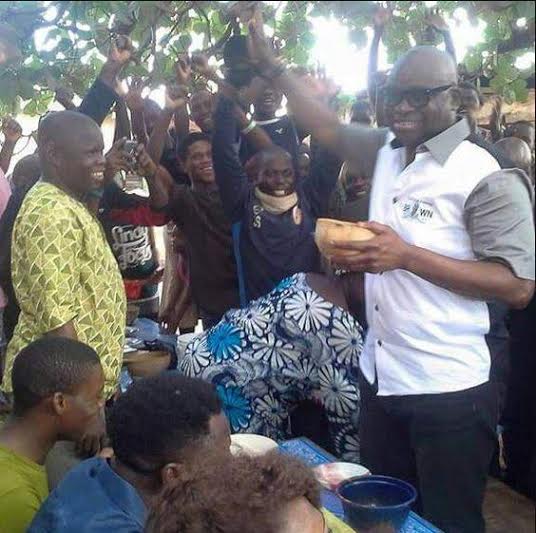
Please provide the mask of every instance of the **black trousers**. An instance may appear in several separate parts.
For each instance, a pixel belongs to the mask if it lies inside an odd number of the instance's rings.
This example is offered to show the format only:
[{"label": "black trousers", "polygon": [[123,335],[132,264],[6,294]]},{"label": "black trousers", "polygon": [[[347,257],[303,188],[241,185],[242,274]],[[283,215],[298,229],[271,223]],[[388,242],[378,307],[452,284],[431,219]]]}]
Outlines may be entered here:
[{"label": "black trousers", "polygon": [[448,533],[478,533],[486,531],[482,513],[482,505],[489,465],[496,446],[497,402],[494,386],[489,383],[470,389],[453,393],[401,396],[376,396],[377,389],[363,379],[361,385],[361,397],[362,407],[360,423],[361,461],[374,474],[388,475],[406,480],[415,486],[419,492],[417,511],[433,524]]}]

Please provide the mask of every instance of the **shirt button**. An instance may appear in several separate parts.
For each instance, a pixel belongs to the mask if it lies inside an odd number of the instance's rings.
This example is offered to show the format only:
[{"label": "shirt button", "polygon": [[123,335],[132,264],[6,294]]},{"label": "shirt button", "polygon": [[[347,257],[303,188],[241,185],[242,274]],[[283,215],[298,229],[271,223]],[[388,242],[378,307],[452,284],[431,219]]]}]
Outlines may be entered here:
[{"label": "shirt button", "polygon": [[396,204],[398,200],[398,199],[397,197],[393,197],[392,202],[394,204]]},{"label": "shirt button", "polygon": [[379,311],[379,306],[377,305],[375,305],[374,309],[376,310],[374,311]]},{"label": "shirt button", "polygon": [[377,343],[380,348],[382,345],[382,341],[380,340],[378,340]]}]

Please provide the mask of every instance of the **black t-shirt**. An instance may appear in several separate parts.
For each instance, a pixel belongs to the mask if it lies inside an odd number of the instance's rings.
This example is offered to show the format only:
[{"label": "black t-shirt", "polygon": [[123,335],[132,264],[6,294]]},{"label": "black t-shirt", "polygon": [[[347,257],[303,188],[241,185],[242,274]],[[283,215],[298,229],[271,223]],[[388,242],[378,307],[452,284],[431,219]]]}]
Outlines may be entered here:
[{"label": "black t-shirt", "polygon": [[[286,150],[291,156],[296,167],[298,155],[298,151],[300,144],[300,139],[294,123],[287,115],[280,117],[265,121],[256,121],[257,125],[261,127],[269,136],[274,144]],[[240,154],[240,158],[243,163],[247,162],[257,151],[245,140],[241,143]]]}]

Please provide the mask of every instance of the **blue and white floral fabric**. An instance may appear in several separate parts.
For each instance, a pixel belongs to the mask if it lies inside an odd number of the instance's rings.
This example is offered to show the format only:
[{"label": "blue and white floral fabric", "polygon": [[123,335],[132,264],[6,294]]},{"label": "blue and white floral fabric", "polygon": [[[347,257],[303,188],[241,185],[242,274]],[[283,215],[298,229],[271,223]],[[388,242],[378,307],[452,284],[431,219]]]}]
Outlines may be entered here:
[{"label": "blue and white floral fabric", "polygon": [[183,373],[210,381],[215,385],[234,432],[263,434],[279,441],[288,438],[288,425],[289,411],[301,400],[314,399],[323,405],[329,422],[331,436],[339,457],[354,461],[359,461],[359,444],[357,434],[357,424],[359,416],[358,359],[362,349],[362,328],[348,312],[321,297],[308,285],[305,274],[301,273],[284,280],[269,294],[249,304],[248,308],[229,311],[217,325],[192,341],[188,346],[179,367]]}]

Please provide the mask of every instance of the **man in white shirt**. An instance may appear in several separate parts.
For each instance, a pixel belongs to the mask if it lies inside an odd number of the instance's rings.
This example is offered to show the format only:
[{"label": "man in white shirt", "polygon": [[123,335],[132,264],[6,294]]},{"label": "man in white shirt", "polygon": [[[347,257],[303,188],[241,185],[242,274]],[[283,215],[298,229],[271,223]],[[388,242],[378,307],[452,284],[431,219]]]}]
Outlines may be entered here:
[{"label": "man in white shirt", "polygon": [[391,72],[384,95],[389,130],[376,130],[357,125],[346,126],[314,100],[297,78],[288,73],[261,37],[254,23],[250,25],[253,53],[261,71],[285,93],[299,125],[313,132],[318,140],[338,151],[343,159],[356,162],[366,176],[373,177],[369,218],[375,222],[362,224],[377,234],[370,242],[346,243],[344,254],[334,260],[343,269],[366,272],[366,300],[369,331],[360,364],[363,375],[361,429],[361,461],[375,473],[393,475],[413,482],[419,490],[422,514],[446,532],[483,532],[485,528],[481,510],[487,472],[496,441],[494,431],[497,420],[496,393],[489,381],[490,355],[484,338],[490,327],[486,302],[499,301],[517,309],[526,306],[534,293],[534,230],[531,205],[532,191],[525,174],[517,169],[503,170],[496,158],[471,135],[467,122],[456,118],[460,103],[456,67],[449,56],[432,47],[416,47],[399,60]]}]

